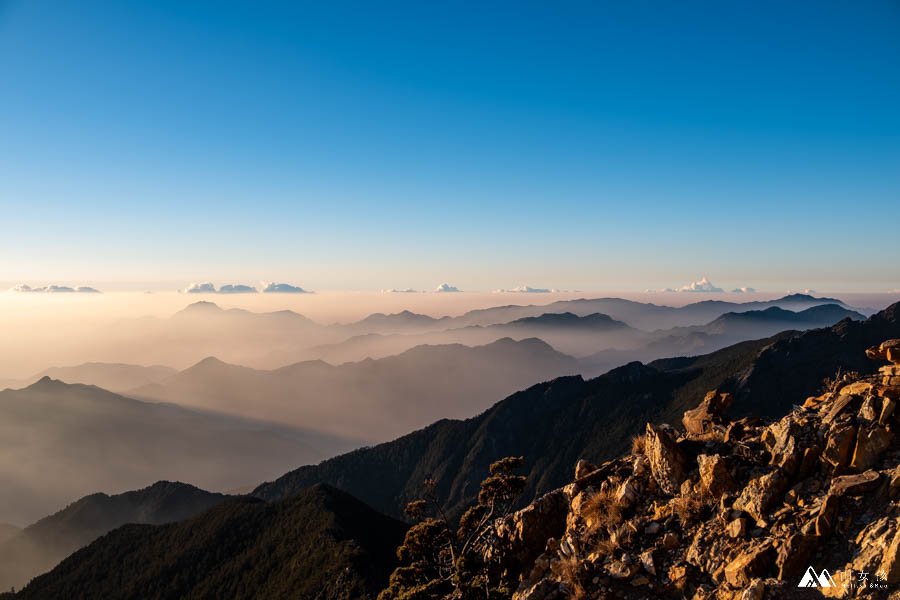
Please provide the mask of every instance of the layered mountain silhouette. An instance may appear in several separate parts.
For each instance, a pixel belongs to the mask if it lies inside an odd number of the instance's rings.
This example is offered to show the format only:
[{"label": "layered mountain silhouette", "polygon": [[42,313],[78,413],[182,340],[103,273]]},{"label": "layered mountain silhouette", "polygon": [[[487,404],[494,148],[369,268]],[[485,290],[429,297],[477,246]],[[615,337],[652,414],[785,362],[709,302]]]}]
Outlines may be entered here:
[{"label": "layered mountain silhouette", "polygon": [[576,361],[537,339],[521,340],[501,339],[485,346],[469,347],[460,345],[420,346],[396,356],[335,366],[319,361],[308,361],[269,371],[251,369],[208,358],[160,383],[135,390],[132,395],[146,399],[159,400],[281,422],[369,441],[383,441],[445,417],[462,417],[480,412],[500,398],[537,381],[577,372]]},{"label": "layered mountain silhouette", "polygon": [[79,383],[93,385],[114,392],[122,392],[138,387],[162,381],[177,372],[174,368],[158,365],[148,366],[114,363],[89,362],[79,365],[64,367],[52,367],[23,380],[11,380],[0,382],[0,388],[19,388],[28,386],[44,377],[48,377],[68,383]]},{"label": "layered mountain silhouette", "polygon": [[0,391],[0,466],[4,475],[0,491],[0,514],[13,524],[25,524],[56,511],[74,499],[96,491],[113,492],[138,488],[163,478],[190,481],[207,489],[225,490],[258,482],[265,471],[274,476],[298,464],[315,462],[358,445],[342,438],[280,425],[175,406],[137,401],[91,386],[63,383],[46,377],[25,389]]},{"label": "layered mountain silhouette", "polygon": [[873,373],[879,365],[865,357],[864,349],[888,338],[900,337],[900,302],[862,322],[847,319],[830,328],[802,332],[785,332],[764,340],[744,342],[704,356],[658,360],[648,365],[630,364],[588,381],[576,376],[554,379],[510,396],[479,416],[463,421],[443,420],[391,442],[341,455],[313,467],[303,467],[256,489],[254,498],[231,499],[190,520],[165,526],[127,526],[116,530],[69,557],[49,573],[34,580],[18,597],[150,597],[273,597],[366,598],[383,586],[394,555],[392,551],[406,526],[377,513],[338,488],[387,513],[399,516],[405,501],[422,495],[425,478],[435,479],[437,497],[445,499],[444,508],[456,515],[473,498],[490,462],[507,455],[523,455],[528,476],[523,502],[570,481],[572,465],[580,458],[596,461],[621,453],[647,420],[677,422],[686,408],[693,408],[706,391],[715,388],[735,394],[730,415],[778,416],[791,413],[793,402],[821,391],[822,380],[840,370]]},{"label": "layered mountain silhouette", "polygon": [[183,520],[206,510],[224,500],[226,496],[205,491],[184,483],[161,481],[146,488],[112,496],[100,493],[84,497],[51,516],[46,517],[6,538],[0,538],[0,590],[22,587],[34,576],[49,570],[65,557],[102,535],[125,524],[132,523],[159,524]]},{"label": "layered mountain silhouette", "polygon": [[864,356],[864,349],[884,339],[900,336],[900,304],[896,304],[864,321],[845,320],[830,328],[804,332],[786,332],[767,339],[745,342],[699,357],[664,359],[645,365],[633,363],[586,382],[580,377],[561,378],[534,386],[505,399],[477,417],[462,421],[444,420],[393,441],[339,456],[314,466],[300,468],[256,489],[254,494],[267,499],[285,498],[308,486],[321,481],[340,487],[385,513],[400,516],[407,501],[422,496],[425,478],[434,478],[447,511],[459,511],[473,499],[490,463],[502,456],[524,456],[528,479],[525,498],[563,484],[570,475],[571,467],[580,457],[596,462],[622,453],[646,422],[678,422],[683,412],[696,404],[706,391],[717,388],[734,393],[734,414],[780,415],[799,397],[816,393],[824,380],[840,369],[871,373],[876,366]]},{"label": "layered mountain silhouette", "polygon": [[805,294],[792,294],[768,301],[755,301],[740,303],[715,300],[705,300],[679,307],[672,307],[617,298],[583,299],[559,301],[547,305],[505,306],[474,310],[448,321],[448,327],[475,325],[486,326],[549,313],[569,312],[579,316],[600,313],[639,329],[651,331],[706,323],[727,312],[742,312],[777,307],[797,311],[823,304],[836,304],[847,307],[842,301],[832,298],[819,298]]},{"label": "layered mountain silhouette", "polygon": [[[635,345],[610,331],[598,336],[590,347],[580,343],[571,347],[558,344],[567,340],[562,334],[573,329],[562,325],[543,329],[540,335],[520,331],[506,332],[501,330],[459,333],[464,328],[499,326],[544,315],[569,313],[582,318],[597,314],[619,321],[640,332],[703,325],[729,312],[743,312],[778,307],[796,312],[824,304],[836,304],[849,309],[840,300],[797,294],[765,302],[700,301],[679,308],[616,298],[565,300],[544,305],[508,306],[474,310],[455,317],[434,317],[406,311],[394,314],[377,313],[349,324],[320,324],[290,310],[260,313],[239,309],[225,309],[209,301],[195,302],[169,318],[123,319],[114,329],[96,333],[89,356],[77,347],[54,353],[55,361],[73,362],[86,360],[147,365],[158,364],[183,369],[208,356],[215,356],[226,362],[269,370],[302,361],[319,359],[334,363],[382,357],[399,353],[421,344],[462,343],[468,345],[482,345],[503,337],[540,337],[564,353],[582,356],[609,349],[626,350]],[[386,336],[388,341],[374,344],[375,338],[356,342],[356,353],[343,352],[333,346],[353,338],[373,335]],[[548,338],[552,333],[558,336],[556,343]],[[393,336],[411,336],[405,342]],[[88,380],[84,383],[100,384],[104,382]]]},{"label": "layered mountain silhouette", "polygon": [[485,326],[477,325],[428,333],[383,335],[374,333],[356,336],[342,342],[310,348],[304,355],[336,363],[361,360],[366,357],[382,357],[397,354],[417,345],[457,343],[469,345],[485,344],[502,336],[518,339],[537,337],[564,353],[579,357],[579,372],[590,377],[632,361],[647,362],[661,357],[699,354],[713,351],[744,340],[764,338],[787,329],[803,330],[830,326],[845,318],[864,319],[862,314],[835,304],[825,304],[796,312],[776,307],[752,311],[726,313],[705,324],[650,331],[636,329],[601,313],[579,316],[574,313],[544,313],[535,317],[526,317],[506,323]]},{"label": "layered mountain silhouette", "polygon": [[786,330],[807,330],[832,326],[843,319],[864,320],[865,316],[860,313],[835,304],[824,304],[796,312],[776,307],[755,311],[727,313],[704,325],[675,328],[653,332],[644,345],[635,348],[603,350],[580,359],[581,372],[586,375],[597,374],[629,361],[648,362],[662,357],[695,355],[714,351],[745,340],[765,338]]},{"label": "layered mountain silhouette", "polygon": [[193,518],[169,525],[128,525],[115,530],[71,556],[53,570],[33,580],[16,598],[66,598],[74,600],[104,598],[147,600],[167,598],[317,598],[325,600],[372,600],[384,586],[396,561],[395,550],[402,540],[407,525],[378,513],[346,493],[324,484],[304,489],[290,499],[271,503],[248,497],[232,498]]}]

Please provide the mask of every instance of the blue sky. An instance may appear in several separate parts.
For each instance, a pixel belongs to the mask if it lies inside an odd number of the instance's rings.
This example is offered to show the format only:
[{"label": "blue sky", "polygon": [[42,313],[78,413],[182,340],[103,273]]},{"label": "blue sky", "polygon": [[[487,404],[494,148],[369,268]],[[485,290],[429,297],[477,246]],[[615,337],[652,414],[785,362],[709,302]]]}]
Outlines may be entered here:
[{"label": "blue sky", "polygon": [[900,289],[900,252],[896,244],[900,207],[900,5],[895,2],[459,2],[361,3],[0,0],[0,280],[38,284],[60,282],[292,281],[316,289],[427,288],[446,280],[466,290],[522,285],[599,290],[678,286],[705,275],[723,287],[862,289]]}]

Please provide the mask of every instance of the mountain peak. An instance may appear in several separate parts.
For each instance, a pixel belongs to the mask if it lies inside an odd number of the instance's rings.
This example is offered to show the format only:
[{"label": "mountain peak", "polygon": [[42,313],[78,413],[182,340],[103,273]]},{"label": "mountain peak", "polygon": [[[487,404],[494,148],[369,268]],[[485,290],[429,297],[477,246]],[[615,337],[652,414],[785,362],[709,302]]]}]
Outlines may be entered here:
[{"label": "mountain peak", "polygon": [[224,312],[224,310],[214,302],[202,300],[190,304],[176,314],[211,314]]},{"label": "mountain peak", "polygon": [[43,392],[54,391],[68,388],[72,386],[58,379],[54,379],[47,375],[43,375],[39,380],[22,389],[29,391],[34,391]]}]

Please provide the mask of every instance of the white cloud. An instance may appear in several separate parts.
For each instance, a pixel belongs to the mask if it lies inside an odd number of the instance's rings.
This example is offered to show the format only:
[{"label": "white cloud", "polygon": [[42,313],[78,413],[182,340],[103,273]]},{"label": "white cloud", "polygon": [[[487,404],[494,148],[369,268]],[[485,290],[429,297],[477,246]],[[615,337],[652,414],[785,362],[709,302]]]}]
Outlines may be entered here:
[{"label": "white cloud", "polygon": [[419,293],[419,290],[411,288],[393,288],[389,289],[383,289],[381,293]]},{"label": "white cloud", "polygon": [[677,291],[682,292],[718,293],[722,292],[725,290],[716,286],[705,277],[704,277],[699,280],[683,286],[677,289]]},{"label": "white cloud", "polygon": [[434,291],[439,293],[443,293],[460,292],[460,289],[447,283],[441,283]]},{"label": "white cloud", "polygon": [[216,288],[214,284],[209,282],[205,282],[201,283],[193,283],[183,290],[181,291],[184,293],[215,293],[217,292]]},{"label": "white cloud", "polygon": [[559,292],[559,290],[546,288],[535,288],[525,285],[510,289],[502,289],[494,290],[494,293],[554,293]]},{"label": "white cloud", "polygon": [[255,293],[258,291],[255,287],[242,284],[229,284],[223,286],[219,288],[218,293],[225,294]]},{"label": "white cloud", "polygon": [[733,293],[739,294],[746,293],[755,293],[757,289],[750,287],[739,287],[741,288],[736,288],[730,291]]},{"label": "white cloud", "polygon": [[97,289],[86,286],[80,286],[74,287],[53,284],[41,287],[34,287],[24,284],[20,284],[13,287],[10,291],[32,293],[101,293]]},{"label": "white cloud", "polygon": [[285,283],[266,283],[261,291],[264,293],[312,293],[301,287]]}]

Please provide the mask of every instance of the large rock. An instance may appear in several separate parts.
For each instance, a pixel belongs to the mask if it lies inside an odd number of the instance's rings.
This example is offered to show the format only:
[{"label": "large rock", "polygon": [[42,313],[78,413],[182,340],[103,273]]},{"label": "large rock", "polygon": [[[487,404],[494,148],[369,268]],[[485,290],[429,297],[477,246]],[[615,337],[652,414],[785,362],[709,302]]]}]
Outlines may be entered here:
[{"label": "large rock", "polygon": [[791,418],[784,418],[767,428],[762,438],[770,453],[771,457],[770,464],[779,467],[787,473],[792,474],[797,470],[802,453],[799,438],[802,428]]},{"label": "large rock", "polygon": [[735,484],[724,459],[719,455],[706,455],[702,454],[697,457],[699,469],[701,488],[704,492],[716,498],[727,492],[731,491],[735,488]]},{"label": "large rock", "polygon": [[773,567],[775,552],[771,543],[766,542],[756,547],[748,550],[740,554],[725,567],[725,577],[729,584],[736,588],[743,588],[749,585],[754,578],[763,576]]},{"label": "large rock", "polygon": [[828,430],[826,445],[821,457],[834,467],[845,467],[850,464],[857,431],[856,425],[848,422],[836,423]]},{"label": "large rock", "polygon": [[528,506],[506,517],[496,525],[495,532],[498,540],[496,552],[502,556],[504,567],[512,572],[522,572],[526,567],[530,567],[536,558],[544,552],[549,538],[559,539],[565,530],[569,504],[568,498],[562,490],[555,490],[540,497]]},{"label": "large rock", "polygon": [[722,423],[724,413],[733,402],[733,397],[730,393],[714,390],[707,393],[700,405],[696,408],[685,412],[682,421],[686,431],[692,434],[701,435],[713,430],[714,426]]},{"label": "large rock", "polygon": [[829,536],[834,530],[838,513],[840,501],[839,496],[832,494],[828,494],[823,498],[814,522],[816,535],[823,537]]},{"label": "large rock", "polygon": [[779,546],[776,562],[778,569],[778,578],[782,580],[791,579],[799,576],[807,567],[810,563],[810,559],[815,552],[818,542],[817,536],[796,533],[792,535]]},{"label": "large rock", "polygon": [[734,508],[746,512],[758,521],[765,521],[768,511],[784,494],[788,486],[788,479],[781,470],[776,469],[768,473],[759,476],[751,480],[734,503]]},{"label": "large rock", "polygon": [[873,467],[884,451],[890,447],[893,438],[893,434],[885,428],[877,424],[873,424],[859,430],[853,456],[851,463],[852,467],[859,470],[864,470]]},{"label": "large rock", "polygon": [[732,540],[722,535],[721,525],[712,520],[701,524],[697,529],[691,544],[685,555],[687,562],[697,567],[702,571],[711,575],[715,580],[720,581],[724,578],[723,569],[725,565],[727,554],[733,544]]},{"label": "large rock", "polygon": [[900,364],[900,339],[892,339],[882,342],[879,346],[866,349],[866,355],[870,358],[878,360],[887,360],[895,364]]},{"label": "large rock", "polygon": [[830,493],[836,496],[858,496],[872,491],[878,487],[880,479],[880,473],[874,470],[870,470],[860,474],[842,476],[834,478],[831,483]]},{"label": "large rock", "polygon": [[646,427],[645,444],[645,454],[650,464],[652,476],[662,491],[670,495],[675,495],[679,493],[681,484],[687,477],[687,459],[677,443],[671,428],[663,427],[658,427],[648,423]]},{"label": "large rock", "polygon": [[889,584],[895,584],[900,583],[900,558],[897,553],[900,549],[900,532],[897,516],[886,516],[871,523],[859,533],[855,541],[860,550],[855,556],[851,564],[853,570],[857,572],[867,572],[872,576],[883,571]]},{"label": "large rock", "polygon": [[881,562],[880,569],[886,575],[886,579],[889,584],[895,584],[900,583],[900,528],[894,534],[891,544],[888,547]]}]

